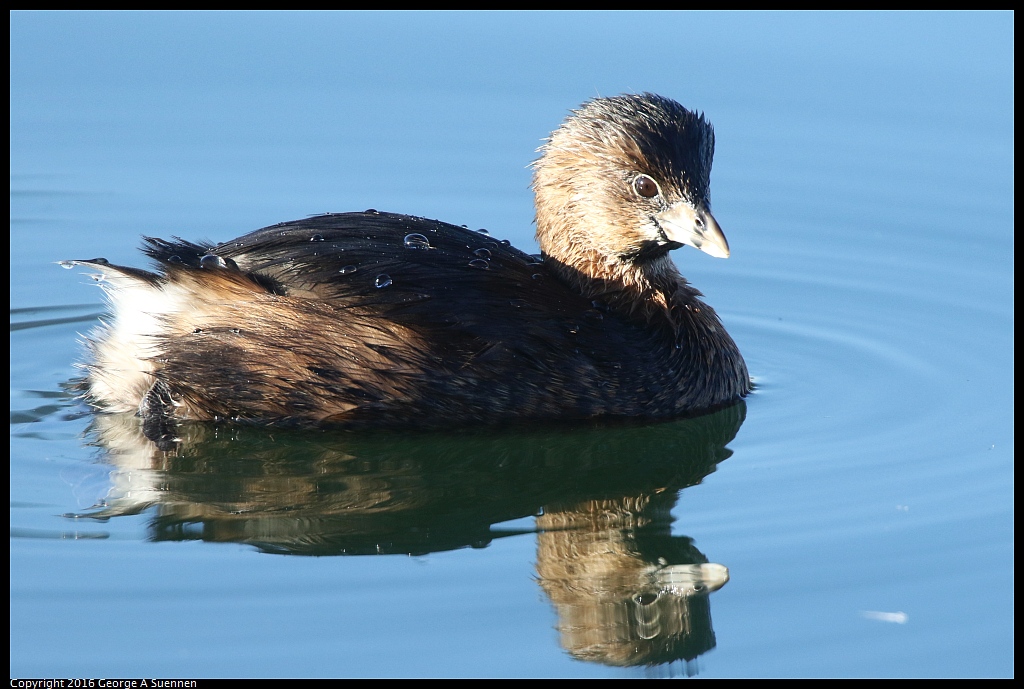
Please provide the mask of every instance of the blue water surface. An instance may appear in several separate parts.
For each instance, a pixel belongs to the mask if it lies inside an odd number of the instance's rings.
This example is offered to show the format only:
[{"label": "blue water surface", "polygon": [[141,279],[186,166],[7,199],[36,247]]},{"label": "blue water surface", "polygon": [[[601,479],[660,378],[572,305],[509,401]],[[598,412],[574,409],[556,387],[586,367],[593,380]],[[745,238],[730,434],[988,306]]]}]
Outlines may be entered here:
[{"label": "blue water surface", "polygon": [[[428,676],[564,677],[701,676],[1013,676],[1013,515],[1014,34],[1012,13],[14,13],[10,14],[11,324],[11,677]],[[105,312],[100,292],[85,274],[59,270],[57,260],[98,257],[141,266],[140,235],[224,241],[257,228],[322,212],[378,208],[482,228],[535,252],[529,164],[542,140],[573,107],[596,95],[656,92],[705,113],[717,130],[712,206],[733,250],[727,262],[684,248],[674,260],[718,312],[744,354],[758,388],[741,408],[702,419],[647,428],[531,430],[400,437],[279,434],[227,426],[194,428],[177,457],[141,443],[130,419],[95,417],[73,390],[81,338]],[[727,566],[730,581],[708,595],[675,583],[650,597],[651,572],[707,572],[706,562]],[[618,557],[613,584],[596,574],[601,549]]]}]

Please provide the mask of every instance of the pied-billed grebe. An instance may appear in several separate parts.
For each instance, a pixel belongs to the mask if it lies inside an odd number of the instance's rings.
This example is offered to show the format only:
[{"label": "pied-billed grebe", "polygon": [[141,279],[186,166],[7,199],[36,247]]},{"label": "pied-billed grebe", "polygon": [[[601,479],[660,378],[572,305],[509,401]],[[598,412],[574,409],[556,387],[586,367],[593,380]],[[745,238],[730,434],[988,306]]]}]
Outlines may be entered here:
[{"label": "pied-billed grebe", "polygon": [[90,337],[91,359],[87,365],[89,400],[106,411],[137,411],[145,419],[234,420],[258,423],[311,425],[437,427],[528,419],[665,418],[713,408],[741,398],[751,389],[745,362],[716,315],[679,273],[667,253],[686,244],[718,257],[729,256],[727,241],[709,210],[709,181],[714,145],[713,127],[702,117],[657,94],[595,98],[573,112],[545,143],[534,166],[537,238],[543,255],[530,256],[487,234],[429,219],[373,211],[324,215],[271,226],[217,246],[146,238],[144,252],[157,263],[156,272],[112,265],[102,259],[65,262],[95,268],[112,305],[112,319]]}]

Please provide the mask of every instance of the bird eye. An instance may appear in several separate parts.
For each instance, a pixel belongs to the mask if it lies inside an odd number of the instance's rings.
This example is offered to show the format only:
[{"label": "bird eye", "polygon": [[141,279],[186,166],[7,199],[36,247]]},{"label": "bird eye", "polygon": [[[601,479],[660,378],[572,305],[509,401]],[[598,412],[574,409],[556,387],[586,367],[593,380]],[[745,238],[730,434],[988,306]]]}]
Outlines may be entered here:
[{"label": "bird eye", "polygon": [[659,193],[659,189],[657,183],[650,177],[646,175],[640,175],[634,179],[633,186],[636,193],[645,198],[651,198],[655,196]]}]

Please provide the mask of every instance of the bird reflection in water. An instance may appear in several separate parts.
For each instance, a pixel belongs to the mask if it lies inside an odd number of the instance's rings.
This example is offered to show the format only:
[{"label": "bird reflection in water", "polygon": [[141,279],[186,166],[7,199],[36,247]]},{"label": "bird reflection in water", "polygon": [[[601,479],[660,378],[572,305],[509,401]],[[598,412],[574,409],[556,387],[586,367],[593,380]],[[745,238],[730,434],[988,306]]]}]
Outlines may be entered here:
[{"label": "bird reflection in water", "polygon": [[[392,432],[298,432],[201,423],[181,424],[172,449],[162,449],[144,436],[139,419],[131,415],[97,414],[90,430],[91,440],[115,469],[107,501],[80,517],[102,520],[151,510],[150,538],[155,541],[198,540],[249,544],[264,552],[293,555],[425,554],[467,547],[484,547],[494,539],[536,533],[538,582],[556,610],[562,646],[575,658],[615,666],[661,666],[682,660],[690,672],[697,657],[715,646],[708,594],[728,582],[728,569],[708,561],[688,537],[672,535],[672,510],[682,489],[699,483],[732,453],[726,448],[744,420],[746,403],[740,402],[714,413],[653,425],[519,428],[397,435]],[[535,515],[535,530],[502,530],[500,523]]]}]

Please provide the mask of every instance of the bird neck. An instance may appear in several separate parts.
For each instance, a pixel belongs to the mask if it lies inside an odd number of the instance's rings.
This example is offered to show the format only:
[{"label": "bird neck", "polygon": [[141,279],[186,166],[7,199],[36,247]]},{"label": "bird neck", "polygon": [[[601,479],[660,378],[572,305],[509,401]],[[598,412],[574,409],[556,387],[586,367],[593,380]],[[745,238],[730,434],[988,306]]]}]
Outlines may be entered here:
[{"label": "bird neck", "polygon": [[545,261],[563,282],[567,283],[586,298],[630,320],[639,320],[656,326],[663,325],[675,331],[680,311],[704,307],[698,291],[690,286],[667,255],[639,264],[632,264],[619,261],[608,261],[598,256],[576,254],[573,262],[569,263],[559,257],[545,254]]}]

